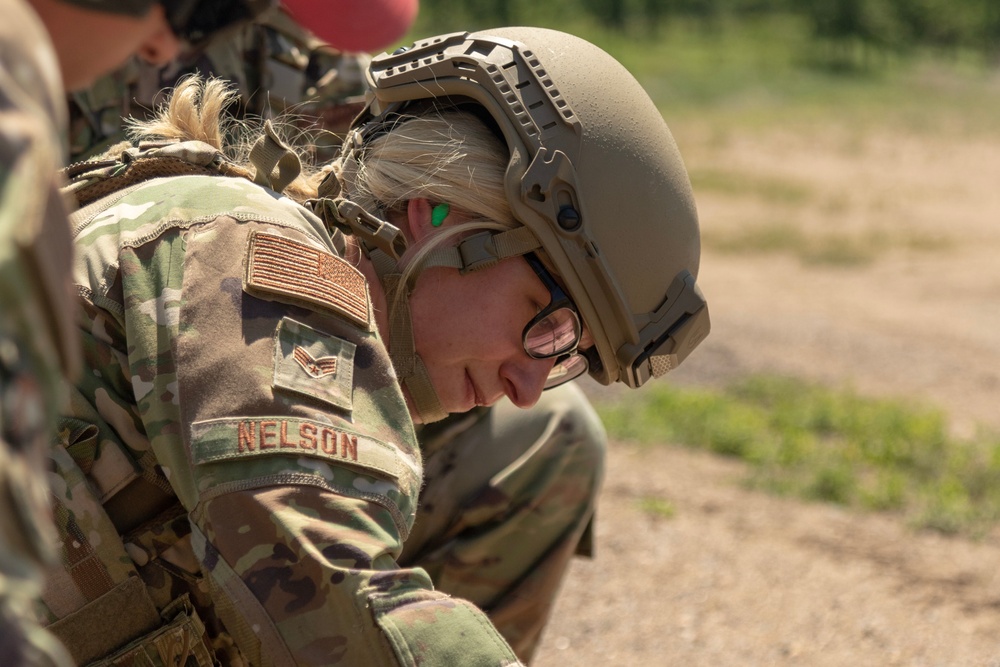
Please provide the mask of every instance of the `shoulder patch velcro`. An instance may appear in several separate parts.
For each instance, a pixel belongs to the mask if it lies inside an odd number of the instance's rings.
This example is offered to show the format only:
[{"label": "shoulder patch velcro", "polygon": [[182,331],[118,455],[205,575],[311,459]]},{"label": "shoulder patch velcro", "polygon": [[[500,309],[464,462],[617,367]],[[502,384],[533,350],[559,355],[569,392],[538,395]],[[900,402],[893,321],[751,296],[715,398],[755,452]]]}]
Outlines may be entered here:
[{"label": "shoulder patch velcro", "polygon": [[248,293],[265,298],[270,298],[308,307],[318,306],[343,316],[370,330],[370,305],[367,283],[362,273],[342,258],[317,247],[275,234],[254,231],[250,236],[245,268],[244,287]]},{"label": "shoulder patch velcro", "polygon": [[353,376],[356,345],[349,341],[319,331],[286,317],[279,323],[275,337],[273,386],[308,396],[346,410],[351,410],[353,403]]}]

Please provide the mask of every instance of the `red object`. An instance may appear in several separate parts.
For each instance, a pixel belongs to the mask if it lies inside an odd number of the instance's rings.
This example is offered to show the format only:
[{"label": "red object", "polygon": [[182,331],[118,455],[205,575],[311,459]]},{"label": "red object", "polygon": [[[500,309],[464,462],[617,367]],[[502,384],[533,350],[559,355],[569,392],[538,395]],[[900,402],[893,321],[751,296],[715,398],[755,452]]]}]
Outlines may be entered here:
[{"label": "red object", "polygon": [[403,37],[414,21],[418,10],[418,0],[282,0],[284,7],[303,26],[338,50],[355,53],[371,53],[384,49]]}]

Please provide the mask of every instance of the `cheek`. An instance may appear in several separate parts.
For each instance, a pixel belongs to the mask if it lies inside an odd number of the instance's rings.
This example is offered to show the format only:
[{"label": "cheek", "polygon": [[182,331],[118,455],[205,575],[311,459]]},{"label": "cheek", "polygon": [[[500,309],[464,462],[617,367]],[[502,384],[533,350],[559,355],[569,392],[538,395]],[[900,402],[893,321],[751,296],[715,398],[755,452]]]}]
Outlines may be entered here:
[{"label": "cheek", "polygon": [[470,328],[477,316],[478,304],[470,298],[465,281],[443,276],[438,271],[432,270],[421,276],[409,300],[410,314],[416,347],[424,361],[430,365],[442,363],[446,357],[456,355],[463,344],[472,334]]},{"label": "cheek", "polygon": [[486,272],[470,289],[469,300],[475,304],[466,314],[468,318],[467,324],[480,348],[486,348],[480,354],[494,358],[508,358],[522,350],[522,335],[524,327],[537,312],[532,300],[528,297],[520,275],[510,268],[518,268],[514,266],[497,266],[494,272]]},{"label": "cheek", "polygon": [[465,358],[487,358],[506,355],[521,345],[521,334],[523,327],[533,314],[530,303],[503,272],[490,269],[462,276],[453,270],[450,275],[430,274],[421,279],[410,300],[411,312],[417,347],[425,361],[446,355]]},{"label": "cheek", "polygon": [[482,279],[486,276],[467,275],[462,277],[452,285],[453,289],[444,294],[442,312],[444,316],[445,330],[441,335],[455,348],[460,348],[471,354],[486,356],[489,350],[500,346],[508,328],[509,314],[505,312],[505,305],[502,297],[503,289],[497,283]]}]

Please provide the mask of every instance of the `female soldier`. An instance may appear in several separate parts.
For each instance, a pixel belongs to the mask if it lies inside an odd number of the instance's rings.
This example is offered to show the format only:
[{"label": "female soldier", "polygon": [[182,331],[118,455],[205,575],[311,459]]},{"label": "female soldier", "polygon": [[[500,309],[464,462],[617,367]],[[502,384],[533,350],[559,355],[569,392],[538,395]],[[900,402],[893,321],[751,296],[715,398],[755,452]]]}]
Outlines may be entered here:
[{"label": "female soldier", "polygon": [[[115,159],[82,167],[72,188],[84,207],[74,218],[87,373],[75,389],[61,447],[54,448],[66,567],[46,594],[47,617],[81,664],[101,658],[187,664],[505,665],[519,659],[477,606],[433,589],[429,570],[444,591],[489,591],[498,572],[494,554],[525,552],[519,580],[506,590],[493,618],[515,625],[539,589],[532,567],[561,569],[589,518],[601,462],[568,421],[552,421],[538,443],[552,450],[528,478],[518,474],[519,461],[539,454],[532,447],[511,464],[498,438],[475,459],[438,459],[442,483],[422,494],[421,514],[434,515],[437,501],[472,505],[414,527],[424,467],[413,426],[507,398],[518,407],[533,406],[544,391],[588,370],[599,382],[638,386],[676,366],[708,333],[707,308],[695,284],[699,251],[697,222],[686,174],[664,120],[632,77],[608,55],[582,40],[554,31],[516,28],[433,37],[402,53],[374,58],[368,75],[373,94],[336,163],[316,176],[317,192],[301,181],[289,185],[299,165],[271,131],[249,152],[253,170],[243,169],[203,142],[143,144]],[[216,117],[223,100],[209,84],[199,107],[189,104],[194,86],[181,87],[164,119],[144,131],[168,139],[196,137],[220,146]],[[457,488],[465,468],[490,480],[467,496]],[[555,527],[567,538],[537,547],[534,534]],[[310,203],[315,215],[278,193]],[[588,479],[585,490],[562,480]]]}]

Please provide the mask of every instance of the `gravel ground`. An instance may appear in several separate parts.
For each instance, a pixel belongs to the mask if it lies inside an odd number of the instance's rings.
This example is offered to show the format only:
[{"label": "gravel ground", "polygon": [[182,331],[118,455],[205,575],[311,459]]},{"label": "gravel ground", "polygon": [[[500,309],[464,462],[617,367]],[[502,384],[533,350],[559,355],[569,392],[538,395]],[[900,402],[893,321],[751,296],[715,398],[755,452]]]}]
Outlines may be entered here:
[{"label": "gravel ground", "polygon": [[[664,444],[646,448],[613,442],[608,475],[598,512],[596,560],[574,562],[534,664],[540,667],[606,665],[1000,665],[1000,540],[993,536],[975,542],[914,531],[892,516],[854,513],[828,506],[778,499],[741,488],[741,464]],[[773,132],[722,140],[696,127],[677,132],[690,169],[724,169],[735,178],[765,178],[793,184],[808,195],[791,203],[749,193],[696,192],[705,235],[723,236],[776,220],[790,220],[805,234],[821,241],[834,233],[877,243],[874,262],[852,266],[816,266],[789,254],[721,253],[708,244],[699,279],[712,307],[713,334],[668,381],[686,385],[720,385],[748,373],[777,372],[855,389],[871,395],[910,397],[947,411],[956,435],[969,435],[984,427],[1000,431],[1000,242],[1000,138],[917,137],[887,133],[860,138],[828,133]],[[654,518],[640,511],[637,500],[646,496],[662,497],[677,508],[673,518]],[[586,385],[594,400],[618,400],[622,392]]]}]

